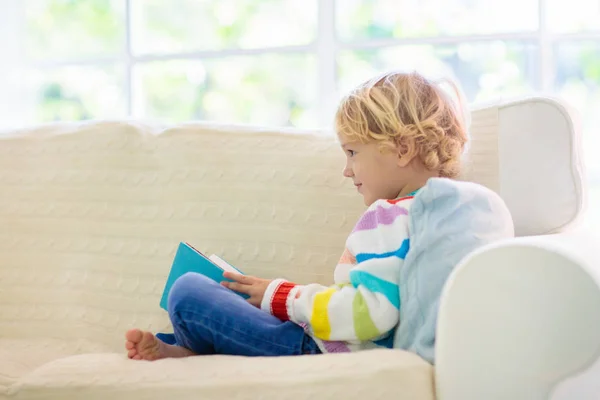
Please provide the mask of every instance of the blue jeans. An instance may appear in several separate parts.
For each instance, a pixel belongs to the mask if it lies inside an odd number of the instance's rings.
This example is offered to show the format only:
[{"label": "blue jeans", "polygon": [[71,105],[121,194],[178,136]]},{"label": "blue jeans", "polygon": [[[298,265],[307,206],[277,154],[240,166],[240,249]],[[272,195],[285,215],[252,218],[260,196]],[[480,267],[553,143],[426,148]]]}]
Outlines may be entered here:
[{"label": "blue jeans", "polygon": [[156,337],[169,344],[175,344],[189,349],[198,354],[219,354],[253,356],[279,356],[321,353],[312,337],[308,336],[302,327],[290,321],[284,322],[250,304],[237,294],[200,274],[194,273],[186,273],[173,284],[168,299],[168,311],[174,330],[173,334],[158,333]]}]

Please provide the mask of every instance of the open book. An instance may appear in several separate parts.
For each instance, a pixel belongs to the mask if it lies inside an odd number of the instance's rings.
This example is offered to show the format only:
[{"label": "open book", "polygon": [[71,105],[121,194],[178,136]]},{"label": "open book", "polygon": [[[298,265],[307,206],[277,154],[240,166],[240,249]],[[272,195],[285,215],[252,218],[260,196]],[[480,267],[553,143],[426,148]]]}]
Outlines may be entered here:
[{"label": "open book", "polygon": [[[170,290],[176,279],[188,272],[194,272],[202,274],[215,281],[220,282],[224,280],[231,281],[223,277],[223,273],[226,271],[241,273],[238,269],[232,266],[216,255],[212,255],[207,257],[187,243],[180,243],[173,262],[160,302],[160,307],[167,310],[167,301]],[[243,297],[248,298],[246,294],[236,293]]]}]

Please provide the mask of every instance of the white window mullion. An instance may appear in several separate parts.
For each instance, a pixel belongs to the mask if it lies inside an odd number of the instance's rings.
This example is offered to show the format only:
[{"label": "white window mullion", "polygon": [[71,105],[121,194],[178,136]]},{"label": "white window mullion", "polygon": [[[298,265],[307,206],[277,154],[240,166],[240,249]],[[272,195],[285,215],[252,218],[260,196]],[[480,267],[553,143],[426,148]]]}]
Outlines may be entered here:
[{"label": "white window mullion", "polygon": [[25,124],[33,107],[28,103],[30,99],[25,86],[26,79],[25,57],[24,53],[25,31],[24,1],[19,0],[5,0],[0,13],[0,37],[3,43],[0,47],[2,52],[2,62],[0,62],[0,129],[5,129],[21,127]]},{"label": "white window mullion", "polygon": [[198,59],[218,59],[233,56],[249,56],[267,54],[300,54],[310,52],[315,52],[315,47],[312,43],[308,45],[300,45],[288,46],[253,48],[248,49],[238,48],[234,48],[218,50],[201,50],[181,53],[145,54],[133,57],[135,62],[166,61],[176,59],[182,60],[187,59],[193,60]]},{"label": "white window mullion", "polygon": [[538,7],[539,24],[538,39],[538,60],[539,64],[538,69],[539,73],[538,82],[538,88],[543,92],[548,93],[552,91],[554,83],[554,78],[555,70],[553,60],[553,37],[548,25],[548,14],[547,10],[548,4],[547,0],[539,0]]},{"label": "white window mullion", "polygon": [[318,77],[319,111],[318,120],[320,127],[328,129],[332,126],[333,115],[337,101],[337,73],[336,69],[337,47],[337,38],[335,30],[335,0],[320,0],[318,12],[318,25],[317,48]]},{"label": "white window mullion", "polygon": [[539,36],[536,32],[511,32],[505,33],[478,35],[474,34],[470,35],[442,36],[420,37],[392,38],[372,39],[342,43],[339,47],[344,50],[367,50],[398,46],[419,45],[456,45],[469,42],[487,42],[500,40],[503,41],[531,41],[538,40]]},{"label": "white window mullion", "polygon": [[132,13],[131,0],[125,0],[125,43],[124,47],[125,67],[125,83],[124,81],[125,88],[124,89],[127,111],[127,116],[130,117],[133,115],[133,68],[134,60],[132,46]]}]

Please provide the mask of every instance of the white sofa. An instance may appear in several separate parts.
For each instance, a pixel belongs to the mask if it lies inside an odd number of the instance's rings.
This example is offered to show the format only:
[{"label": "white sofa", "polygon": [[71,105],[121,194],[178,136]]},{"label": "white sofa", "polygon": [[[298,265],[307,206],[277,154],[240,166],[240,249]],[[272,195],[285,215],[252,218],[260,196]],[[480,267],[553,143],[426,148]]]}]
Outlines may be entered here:
[{"label": "white sofa", "polygon": [[0,399],[312,399],[316,398],[441,400],[582,398],[571,395],[597,379],[569,378],[585,371],[600,355],[600,290],[594,272],[594,244],[584,236],[568,232],[581,213],[584,196],[577,138],[569,113],[558,103],[550,99],[534,98],[472,111],[471,147],[465,158],[465,178],[481,183],[500,193],[512,211],[519,238],[484,248],[466,258],[450,277],[442,297],[438,326],[435,368],[413,354],[395,349],[349,354],[272,358],[209,356],[147,362],[126,359],[123,333],[132,326],[155,331],[169,331],[168,315],[157,305],[178,243],[186,240],[209,253],[216,253],[250,274],[265,277],[284,276],[294,281],[329,283],[345,239],[363,209],[362,200],[342,175],[343,155],[333,137],[317,133],[192,124],[167,127],[151,126],[131,121],[58,124],[0,134]]}]

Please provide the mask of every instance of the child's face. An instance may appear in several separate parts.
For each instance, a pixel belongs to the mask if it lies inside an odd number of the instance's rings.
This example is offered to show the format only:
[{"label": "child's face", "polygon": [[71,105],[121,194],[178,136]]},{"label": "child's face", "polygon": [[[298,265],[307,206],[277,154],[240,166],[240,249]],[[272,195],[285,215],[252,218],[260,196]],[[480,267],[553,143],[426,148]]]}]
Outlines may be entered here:
[{"label": "child's face", "polygon": [[362,194],[365,204],[369,206],[378,199],[393,199],[399,196],[400,193],[407,182],[407,168],[400,166],[398,153],[394,151],[381,151],[380,146],[376,143],[370,143],[364,144],[357,142],[346,142],[342,140],[341,144],[346,156],[346,165],[343,172],[344,176],[352,179],[359,193]]}]

